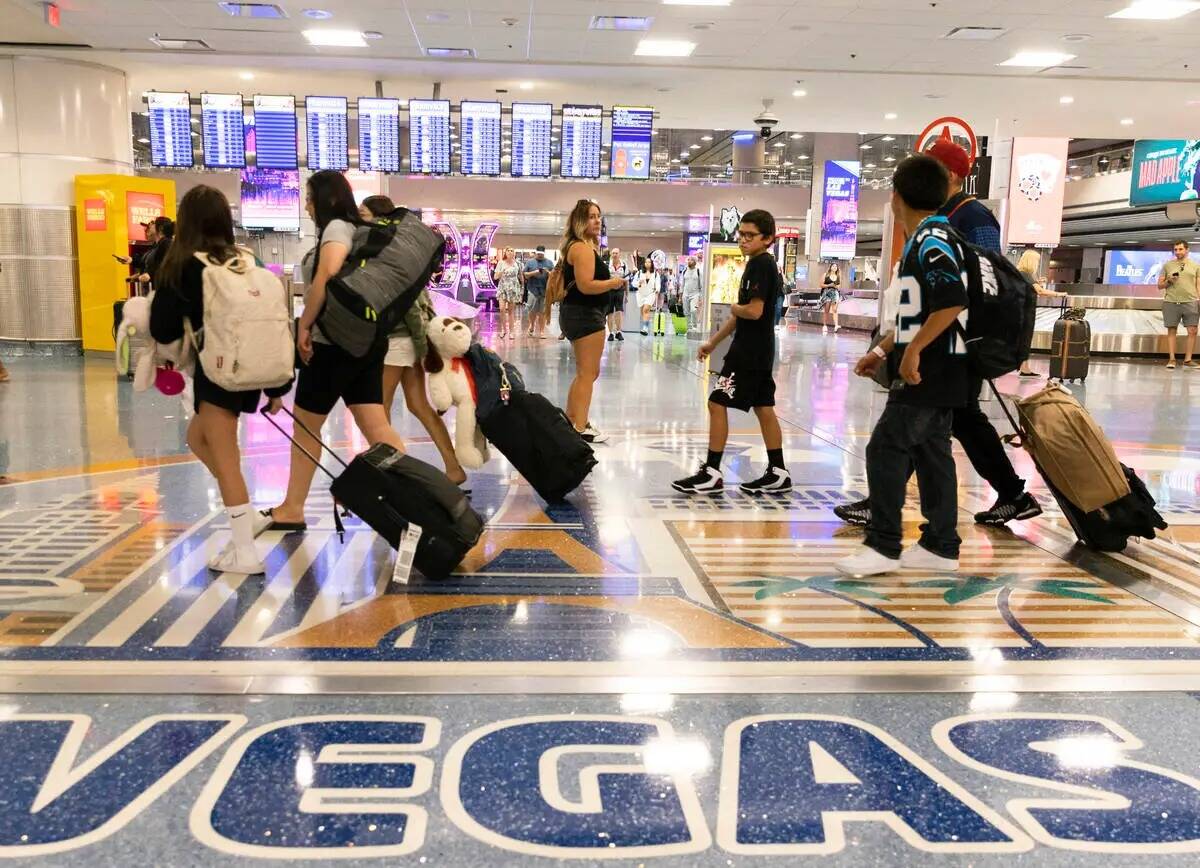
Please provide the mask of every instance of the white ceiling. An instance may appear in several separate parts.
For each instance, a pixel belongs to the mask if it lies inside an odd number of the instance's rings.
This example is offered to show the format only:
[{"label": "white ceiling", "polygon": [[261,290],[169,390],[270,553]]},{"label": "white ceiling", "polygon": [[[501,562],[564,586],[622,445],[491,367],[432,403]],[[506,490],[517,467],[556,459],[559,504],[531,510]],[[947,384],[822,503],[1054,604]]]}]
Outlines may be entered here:
[{"label": "white ceiling", "polygon": [[[265,92],[371,94],[378,78],[391,96],[426,96],[436,80],[450,99],[492,97],[496,88],[510,88],[507,98],[654,104],[664,126],[747,128],[764,98],[773,98],[784,127],[816,131],[913,133],[942,113],[962,116],[986,133],[1109,137],[1193,135],[1200,98],[1200,12],[1175,21],[1153,22],[1109,19],[1127,0],[736,0],[728,7],[669,6],[650,0],[279,0],[291,17],[278,21],[230,18],[211,0],[61,0],[64,27],[56,32],[41,21],[41,4],[32,0],[0,0],[5,41],[79,41],[95,49],[72,54],[129,71],[132,89],[240,90]],[[633,49],[644,34],[588,30],[588,21],[596,14],[654,16],[650,36],[696,41],[695,55],[682,61],[635,58]],[[314,49],[299,34],[309,26],[381,31],[367,49]],[[995,66],[1016,50],[1068,50],[1082,69],[1022,70]],[[148,41],[154,34],[205,39],[216,51],[202,56],[163,52]],[[1004,35],[992,41],[952,41],[941,37],[960,25],[1005,27]],[[476,60],[435,62],[422,54],[429,47],[472,47]],[[309,6],[335,13],[327,22],[314,22],[300,15]],[[516,90],[522,80],[535,82],[532,92]],[[1063,42],[1070,34],[1086,34],[1085,42]],[[257,74],[251,83],[237,77],[244,69]],[[1076,98],[1069,108],[1058,103],[1063,94]],[[790,96],[797,87],[808,91],[804,99]]]}]

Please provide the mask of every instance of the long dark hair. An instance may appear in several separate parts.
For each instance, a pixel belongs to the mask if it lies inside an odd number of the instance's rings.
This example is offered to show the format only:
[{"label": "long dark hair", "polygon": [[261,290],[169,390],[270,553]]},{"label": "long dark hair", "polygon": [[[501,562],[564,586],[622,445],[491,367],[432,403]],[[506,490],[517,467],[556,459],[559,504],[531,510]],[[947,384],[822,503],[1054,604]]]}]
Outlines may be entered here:
[{"label": "long dark hair", "polygon": [[392,200],[386,195],[373,195],[365,199],[361,204],[375,217],[383,217],[395,211],[396,207]]},{"label": "long dark hair", "polygon": [[163,284],[179,287],[185,265],[198,253],[205,253],[223,264],[238,254],[234,239],[233,221],[229,203],[221,190],[205,185],[199,185],[188,191],[179,203],[174,239],[158,272],[159,279]]},{"label": "long dark hair", "polygon": [[340,219],[355,225],[362,224],[362,220],[349,183],[341,173],[333,170],[322,170],[312,175],[307,181],[307,190],[309,198],[313,205],[314,219],[319,236],[332,221]]}]

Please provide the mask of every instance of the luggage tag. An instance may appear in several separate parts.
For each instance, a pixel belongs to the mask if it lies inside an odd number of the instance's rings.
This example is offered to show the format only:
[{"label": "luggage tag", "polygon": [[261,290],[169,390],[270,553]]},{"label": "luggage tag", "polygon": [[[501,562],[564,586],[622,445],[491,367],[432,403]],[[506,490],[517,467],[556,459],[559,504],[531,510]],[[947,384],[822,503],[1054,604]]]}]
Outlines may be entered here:
[{"label": "luggage tag", "polygon": [[410,523],[401,536],[397,550],[397,554],[392,576],[392,582],[408,585],[415,558],[416,550],[423,533],[421,526]]},{"label": "luggage tag", "polygon": [[499,391],[499,396],[502,403],[506,406],[509,404],[510,397],[512,390],[503,362],[501,362],[501,383]]}]

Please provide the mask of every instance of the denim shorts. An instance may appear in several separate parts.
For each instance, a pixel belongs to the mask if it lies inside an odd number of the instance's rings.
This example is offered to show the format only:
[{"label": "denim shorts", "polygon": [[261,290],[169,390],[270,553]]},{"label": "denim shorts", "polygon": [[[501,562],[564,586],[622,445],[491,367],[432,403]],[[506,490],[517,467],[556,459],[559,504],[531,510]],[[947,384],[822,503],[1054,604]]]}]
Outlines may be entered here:
[{"label": "denim shorts", "polygon": [[560,304],[559,320],[560,329],[569,341],[573,341],[581,339],[597,332],[604,331],[606,326],[606,307],[564,303]]}]

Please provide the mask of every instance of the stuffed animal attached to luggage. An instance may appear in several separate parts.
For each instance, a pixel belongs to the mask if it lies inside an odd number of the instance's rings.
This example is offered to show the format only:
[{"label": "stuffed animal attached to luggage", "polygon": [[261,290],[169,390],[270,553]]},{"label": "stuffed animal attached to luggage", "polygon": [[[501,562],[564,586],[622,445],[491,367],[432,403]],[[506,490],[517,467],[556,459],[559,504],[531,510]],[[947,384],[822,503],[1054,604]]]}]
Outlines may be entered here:
[{"label": "stuffed animal attached to luggage", "polygon": [[[153,295],[129,298],[122,310],[123,319],[117,331],[115,356],[118,373],[124,375],[133,372],[134,391],[143,392],[156,385],[165,395],[181,394],[185,386],[183,375],[192,375],[196,358],[194,347],[187,336],[167,345],[155,343],[150,335],[150,313]],[[133,359],[132,339],[140,336],[144,342],[144,349]]]},{"label": "stuffed animal attached to luggage", "polygon": [[430,398],[436,410],[443,413],[453,407],[457,408],[454,437],[456,457],[465,468],[475,469],[482,467],[490,458],[487,442],[476,421],[476,389],[472,369],[464,358],[471,346],[472,337],[470,327],[459,320],[449,317],[439,317],[430,321],[427,328],[429,348],[425,361],[425,368],[429,376]]}]

